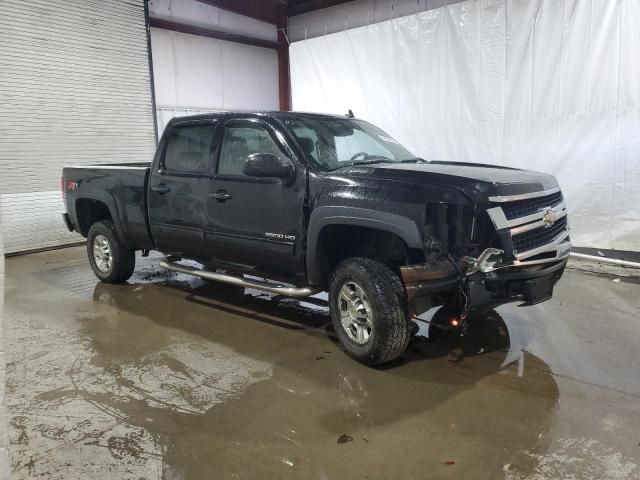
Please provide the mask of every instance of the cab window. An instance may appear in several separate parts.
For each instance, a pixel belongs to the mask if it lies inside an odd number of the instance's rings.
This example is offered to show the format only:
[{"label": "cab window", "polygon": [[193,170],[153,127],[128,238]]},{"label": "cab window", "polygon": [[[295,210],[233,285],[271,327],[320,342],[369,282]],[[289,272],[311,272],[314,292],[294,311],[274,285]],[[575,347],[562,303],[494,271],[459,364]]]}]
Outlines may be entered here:
[{"label": "cab window", "polygon": [[280,147],[267,131],[258,125],[242,124],[226,126],[221,148],[220,158],[217,170],[219,174],[242,176],[245,163],[248,157],[255,153],[266,153],[275,155],[281,158],[286,157]]},{"label": "cab window", "polygon": [[214,125],[192,125],[190,126],[178,126],[173,129],[167,142],[164,158],[164,169],[168,171],[184,172],[189,173],[204,173],[210,160],[213,140]]}]

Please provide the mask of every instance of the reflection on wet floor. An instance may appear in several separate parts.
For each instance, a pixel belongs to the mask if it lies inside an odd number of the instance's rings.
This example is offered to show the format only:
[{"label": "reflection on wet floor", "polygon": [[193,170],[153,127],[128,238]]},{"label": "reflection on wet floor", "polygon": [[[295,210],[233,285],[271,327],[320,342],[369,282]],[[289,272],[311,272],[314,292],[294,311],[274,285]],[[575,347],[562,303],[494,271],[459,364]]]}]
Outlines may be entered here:
[{"label": "reflection on wet floor", "polygon": [[632,308],[638,286],[625,283],[598,299],[616,330],[606,335],[589,289],[601,292],[610,280],[569,271],[552,302],[526,310],[510,305],[475,320],[465,338],[413,339],[405,355],[392,364],[373,369],[355,363],[342,353],[330,327],[326,302],[322,297],[298,300],[216,284],[160,270],[153,259],[142,259],[129,285],[106,285],[96,281],[85,263],[81,248],[11,259],[7,263],[7,399],[10,413],[11,455],[17,479],[40,475],[50,478],[306,478],[511,478],[639,478],[639,382],[630,362],[619,366],[615,350],[599,354],[600,370],[583,352],[599,352],[590,339],[617,344],[625,362],[637,361],[637,354],[625,351],[637,345],[639,331]]}]

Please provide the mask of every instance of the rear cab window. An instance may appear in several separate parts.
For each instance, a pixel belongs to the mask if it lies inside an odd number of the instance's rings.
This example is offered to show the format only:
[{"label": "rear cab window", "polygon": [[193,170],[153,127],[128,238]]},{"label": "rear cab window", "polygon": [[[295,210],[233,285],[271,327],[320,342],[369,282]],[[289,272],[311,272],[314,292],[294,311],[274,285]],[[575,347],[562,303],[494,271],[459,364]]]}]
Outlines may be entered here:
[{"label": "rear cab window", "polygon": [[204,174],[208,169],[211,164],[213,149],[213,141],[215,128],[214,124],[209,123],[207,124],[185,125],[179,125],[173,128],[168,139],[162,163],[162,168],[168,172],[188,173],[195,174]]}]

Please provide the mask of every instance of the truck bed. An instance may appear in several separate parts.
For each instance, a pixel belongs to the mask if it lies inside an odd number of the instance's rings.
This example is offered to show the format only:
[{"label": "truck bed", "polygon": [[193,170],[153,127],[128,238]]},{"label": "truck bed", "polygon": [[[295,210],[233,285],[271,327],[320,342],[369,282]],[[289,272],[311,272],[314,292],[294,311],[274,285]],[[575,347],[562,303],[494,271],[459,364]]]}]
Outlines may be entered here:
[{"label": "truck bed", "polygon": [[69,166],[63,168],[65,169],[128,169],[133,168],[137,169],[142,168],[150,168],[152,162],[136,162],[134,163],[120,163],[98,164],[87,165]]},{"label": "truck bed", "polygon": [[147,198],[146,189],[150,170],[151,162],[141,162],[137,163],[70,166],[63,169],[63,185],[66,195],[67,212],[74,229],[86,237],[89,226],[83,221],[83,217],[91,208],[102,208],[98,203],[102,204],[108,209],[119,236],[137,249],[150,248],[154,246],[150,233],[147,218]]}]

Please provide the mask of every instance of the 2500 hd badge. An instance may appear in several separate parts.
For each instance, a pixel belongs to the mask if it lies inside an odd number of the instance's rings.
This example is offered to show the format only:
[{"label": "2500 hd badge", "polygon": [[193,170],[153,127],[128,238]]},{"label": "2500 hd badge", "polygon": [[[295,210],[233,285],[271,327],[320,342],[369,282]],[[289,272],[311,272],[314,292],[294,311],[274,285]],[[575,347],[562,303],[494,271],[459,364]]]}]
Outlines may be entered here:
[{"label": "2500 hd badge", "polygon": [[279,233],[265,232],[265,236],[269,238],[273,238],[282,240],[295,241],[295,235],[287,235]]}]

